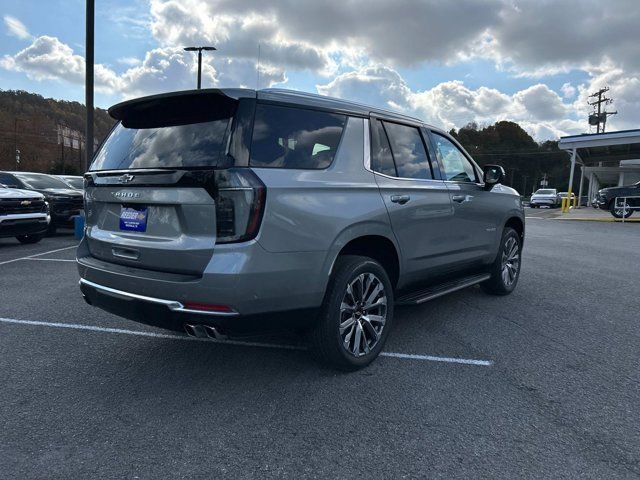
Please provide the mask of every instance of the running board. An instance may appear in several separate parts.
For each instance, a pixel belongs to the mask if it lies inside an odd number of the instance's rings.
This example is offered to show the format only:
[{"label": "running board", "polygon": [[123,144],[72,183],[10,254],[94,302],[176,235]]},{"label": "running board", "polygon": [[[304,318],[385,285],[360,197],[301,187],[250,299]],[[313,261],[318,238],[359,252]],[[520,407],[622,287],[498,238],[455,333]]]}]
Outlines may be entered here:
[{"label": "running board", "polygon": [[441,284],[404,295],[396,299],[396,305],[418,305],[455,291],[474,285],[489,279],[491,274],[478,274],[453,281]]}]

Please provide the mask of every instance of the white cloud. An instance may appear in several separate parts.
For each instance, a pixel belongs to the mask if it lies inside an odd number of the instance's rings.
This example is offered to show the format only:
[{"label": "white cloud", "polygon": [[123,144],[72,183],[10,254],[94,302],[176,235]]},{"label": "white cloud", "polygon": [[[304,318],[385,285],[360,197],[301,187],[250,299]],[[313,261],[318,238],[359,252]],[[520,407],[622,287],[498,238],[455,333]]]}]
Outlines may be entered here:
[{"label": "white cloud", "polygon": [[588,84],[578,86],[578,94],[573,104],[574,109],[578,112],[579,116],[586,119],[592,108],[586,102],[594,100],[587,97],[598,89],[608,86],[610,87],[609,97],[614,99],[614,104],[605,106],[608,112],[617,110],[620,114],[609,117],[607,124],[607,131],[639,128],[640,122],[640,75],[630,75],[621,68],[616,68],[611,65],[604,65],[600,69],[594,69],[591,73],[591,78]]},{"label": "white cloud", "polygon": [[430,89],[423,91],[412,91],[399,74],[390,68],[381,66],[371,66],[360,70],[343,74],[326,84],[317,87],[320,93],[376,104],[381,107],[394,108],[409,112],[428,122],[445,129],[459,128],[470,122],[476,122],[480,124],[491,124],[501,120],[510,120],[520,122],[537,140],[543,140],[580,131],[581,124],[567,119],[572,111],[572,105],[564,103],[560,97],[545,85],[538,84],[510,95],[505,94],[497,90],[485,87],[470,89],[460,81],[443,82]]},{"label": "white cloud", "polygon": [[[124,58],[118,62],[130,67],[120,74],[103,64],[95,64],[95,75],[96,89],[102,92],[116,94],[126,98],[176,90],[195,88],[197,69],[197,57],[176,47],[163,47],[148,51],[143,60]],[[35,39],[29,46],[12,56],[7,55],[0,59],[0,67],[10,70],[23,72],[29,77],[36,80],[58,80],[80,85],[84,85],[85,62],[83,57],[74,53],[72,48],[55,37],[43,36]],[[255,62],[249,60],[226,57],[215,58],[205,57],[203,61],[202,74],[203,87],[235,87],[239,86],[254,87],[257,74]],[[260,83],[263,87],[286,81],[285,69],[264,64],[260,70]]]},{"label": "white cloud", "polygon": [[562,85],[561,90],[562,93],[564,98],[567,99],[573,98],[576,94],[577,90],[576,89],[571,83],[567,82]]},{"label": "white cloud", "polygon": [[230,14],[214,2],[206,2],[199,0],[151,0],[151,13],[152,17],[151,30],[157,41],[166,46],[214,45],[220,50],[212,55],[234,59],[250,60],[256,65],[259,42],[261,47],[261,63],[271,67],[305,69],[318,72],[334,70],[334,63],[328,53],[303,40],[290,38],[284,34],[280,19],[269,12],[260,14],[249,10],[239,14]]},{"label": "white cloud", "polygon": [[[516,120],[539,139],[586,129],[586,96],[599,86],[609,85],[621,115],[610,118],[609,128],[634,128],[640,123],[640,57],[637,53],[637,25],[640,18],[640,3],[636,0],[611,0],[605,4],[597,0],[459,0],[451,3],[434,0],[325,0],[320,2],[245,0],[153,0],[106,14],[120,27],[122,35],[147,36],[151,33],[157,45],[140,58],[121,57],[113,68],[100,64],[96,65],[96,88],[123,97],[129,97],[195,87],[196,57],[181,50],[182,46],[214,44],[220,50],[204,54],[203,77],[204,86],[256,86],[258,43],[261,47],[260,87],[286,82],[289,72],[317,75],[319,92],[413,113],[443,128],[460,127],[468,122],[491,123],[503,119]],[[26,49],[0,59],[1,68],[22,72],[36,80],[58,79],[80,85],[84,82],[84,59],[55,37],[44,36],[33,39],[19,19],[3,16],[10,35],[33,41]],[[394,66],[425,68],[425,64],[447,65],[480,59],[492,59],[500,71],[495,75],[538,78],[533,85],[509,95],[488,86],[471,89],[461,81],[443,82],[427,90],[412,90]],[[581,85],[567,82],[555,92],[545,85],[543,77],[577,69],[589,74],[589,81]]]},{"label": "white cloud", "polygon": [[8,34],[24,40],[33,38],[29,32],[26,26],[18,19],[12,16],[8,15],[4,15],[3,19],[6,26],[8,30]]},{"label": "white cloud", "polygon": [[[84,83],[85,63],[83,57],[75,54],[72,48],[55,37],[42,36],[35,39],[33,43],[13,56],[5,56],[0,62],[0,66],[6,69],[24,72],[31,78],[38,80],[57,79],[64,80],[74,83]],[[95,74],[96,88],[102,91],[113,91],[119,88],[119,80],[115,72],[98,63],[95,67]]]},{"label": "white cloud", "polygon": [[141,64],[142,62],[141,60],[135,57],[121,57],[116,61],[120,64],[128,66],[137,66]]}]

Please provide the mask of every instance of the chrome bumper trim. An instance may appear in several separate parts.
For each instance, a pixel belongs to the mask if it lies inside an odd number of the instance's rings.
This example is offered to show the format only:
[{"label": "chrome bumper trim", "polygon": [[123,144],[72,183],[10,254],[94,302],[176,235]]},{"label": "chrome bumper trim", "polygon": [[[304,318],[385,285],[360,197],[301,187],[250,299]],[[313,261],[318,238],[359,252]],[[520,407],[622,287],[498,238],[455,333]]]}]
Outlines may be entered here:
[{"label": "chrome bumper trim", "polygon": [[162,299],[140,295],[115,289],[94,283],[85,279],[80,279],[79,284],[88,286],[109,295],[121,297],[127,299],[137,300],[165,306],[170,310],[174,312],[185,313],[189,313],[212,316],[235,316],[239,315],[238,312],[215,312],[203,310],[187,309],[183,304],[178,301]]}]

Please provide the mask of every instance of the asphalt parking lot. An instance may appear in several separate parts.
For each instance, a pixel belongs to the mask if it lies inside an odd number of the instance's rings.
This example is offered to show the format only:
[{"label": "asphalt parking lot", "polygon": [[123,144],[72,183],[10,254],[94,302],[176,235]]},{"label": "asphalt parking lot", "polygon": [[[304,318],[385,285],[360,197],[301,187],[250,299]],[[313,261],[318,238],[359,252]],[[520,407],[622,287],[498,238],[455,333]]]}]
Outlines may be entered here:
[{"label": "asphalt parking lot", "polygon": [[[257,345],[221,344],[173,337],[86,306],[79,294],[72,236],[60,235],[26,247],[11,240],[0,240],[0,473],[2,478],[403,478],[576,478],[627,478],[640,476],[640,285],[640,225],[573,222],[535,218],[528,220],[522,274],[518,288],[510,297],[488,297],[475,286],[417,307],[399,309],[385,355],[365,370],[345,375],[318,367],[293,338],[257,339]],[[264,348],[276,342],[297,348]]]}]

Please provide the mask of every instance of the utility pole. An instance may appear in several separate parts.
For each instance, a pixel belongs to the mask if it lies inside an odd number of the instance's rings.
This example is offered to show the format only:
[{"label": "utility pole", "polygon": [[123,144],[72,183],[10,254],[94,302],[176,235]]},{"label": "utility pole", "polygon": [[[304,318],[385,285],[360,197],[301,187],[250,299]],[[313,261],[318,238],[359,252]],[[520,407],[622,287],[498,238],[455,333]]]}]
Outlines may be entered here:
[{"label": "utility pole", "polygon": [[14,118],[14,152],[16,155],[16,163],[19,164],[18,160],[19,156],[17,144],[17,129],[18,117]]},{"label": "utility pole", "polygon": [[217,49],[212,46],[202,46],[200,47],[185,47],[184,50],[189,51],[198,52],[198,64],[197,85],[197,89],[201,89],[201,81],[202,59],[202,51],[214,51]]},{"label": "utility pole", "polygon": [[[86,115],[86,125],[85,129],[86,141],[86,145],[85,149],[86,155],[86,160],[84,163],[84,171],[87,171],[94,152],[94,50],[94,17],[95,7],[94,0],[86,0],[86,23],[85,68],[85,93]],[[63,141],[63,152],[64,150],[64,139]]]},{"label": "utility pole", "polygon": [[601,133],[601,124],[602,126],[602,133],[605,133],[607,117],[619,113],[616,111],[610,112],[602,111],[602,105],[608,105],[614,102],[612,98],[606,98],[605,94],[609,91],[609,87],[604,87],[589,96],[589,98],[598,98],[592,102],[587,102],[590,106],[594,107],[594,112],[588,117],[589,125],[597,127],[597,133]]}]

